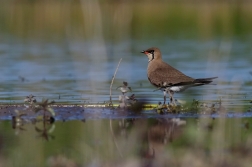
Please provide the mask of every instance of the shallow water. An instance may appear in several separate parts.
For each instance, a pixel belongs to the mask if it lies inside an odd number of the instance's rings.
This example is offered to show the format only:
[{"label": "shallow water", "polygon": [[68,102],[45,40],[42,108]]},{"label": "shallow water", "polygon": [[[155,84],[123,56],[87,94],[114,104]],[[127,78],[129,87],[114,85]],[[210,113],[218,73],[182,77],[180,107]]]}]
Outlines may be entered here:
[{"label": "shallow water", "polygon": [[[115,89],[121,85],[123,81],[127,81],[133,90],[128,95],[134,93],[137,99],[144,99],[155,104],[162,100],[162,92],[152,91],[156,89],[147,81],[146,72],[148,60],[140,51],[155,45],[161,49],[165,61],[186,74],[195,78],[218,76],[213,85],[204,86],[190,89],[175,95],[178,100],[190,102],[194,99],[211,104],[221,99],[226,106],[232,110],[234,105],[246,106],[250,104],[252,71],[251,67],[252,57],[251,43],[252,39],[250,18],[251,16],[250,3],[242,3],[234,7],[232,3],[220,3],[209,5],[202,3],[195,5],[188,3],[155,3],[149,2],[144,4],[138,3],[127,3],[71,2],[56,2],[32,3],[5,3],[1,8],[0,49],[0,65],[1,69],[0,76],[1,83],[0,90],[0,103],[7,104],[22,103],[26,95],[34,94],[39,102],[44,97],[59,103],[78,104],[85,102],[103,102],[109,100],[109,90],[111,79],[121,57],[122,59],[112,88],[113,100],[117,104],[120,92]],[[150,8],[153,13],[149,13]]]},{"label": "shallow water", "polygon": [[[104,166],[130,166],[134,167],[169,166],[203,166],[207,167],[236,166],[250,166],[252,151],[251,145],[252,141],[251,127],[252,101],[252,49],[251,45],[252,37],[252,4],[244,2],[220,3],[192,3],[188,1],[182,3],[150,1],[146,2],[102,1],[55,1],[6,1],[0,5],[0,140],[0,166],[47,166],[51,167],[62,166],[70,167],[81,166],[97,167]],[[158,114],[153,108],[136,113],[132,110],[114,109],[102,106],[109,101],[109,91],[111,80],[120,59],[122,58],[112,89],[112,99],[114,104],[119,104],[118,98],[122,93],[115,88],[122,85],[122,81],[127,81],[132,90],[125,95],[135,94],[136,99],[153,106],[163,99],[163,93],[156,90],[148,81],[146,74],[146,70],[148,62],[147,57],[139,52],[153,46],[159,47],[163,54],[163,60],[191,77],[197,78],[218,76],[213,85],[208,85],[189,89],[184,92],[175,94],[175,97],[183,107],[192,103],[193,99],[198,100],[201,108],[198,113],[192,109],[188,112]],[[38,103],[45,99],[54,100],[55,122],[42,121],[43,112],[34,113],[23,105],[25,97],[31,94],[35,95]],[[221,99],[221,106],[225,108],[225,112],[204,112],[202,106],[215,106],[216,110]],[[87,104],[97,104],[101,107],[87,107]],[[23,111],[26,115],[20,116]]]},{"label": "shallow water", "polygon": [[[119,59],[122,58],[112,89],[113,99],[117,104],[118,97],[121,93],[116,88],[122,85],[122,81],[127,81],[133,91],[128,93],[128,95],[135,94],[137,99],[146,99],[151,103],[157,103],[162,100],[162,92],[158,91],[149,83],[146,74],[146,70],[148,61],[145,55],[140,54],[141,50],[153,45],[132,40],[132,48],[124,47],[124,43],[119,43],[115,45],[105,45],[100,48],[87,48],[88,43],[69,41],[67,45],[68,49],[61,43],[48,43],[44,42],[38,43],[31,41],[20,42],[13,40],[14,42],[2,41],[0,45],[1,59],[0,65],[2,70],[0,76],[1,82],[1,87],[0,98],[2,103],[22,103],[25,96],[34,94],[39,102],[42,98],[48,98],[59,103],[79,104],[85,102],[103,102],[109,100],[109,90],[111,79],[118,63]],[[175,94],[175,98],[190,102],[194,99],[202,101],[215,102],[221,99],[229,105],[249,105],[249,100],[251,100],[251,82],[252,76],[250,73],[252,70],[250,66],[252,61],[250,54],[252,51],[250,45],[251,37],[247,39],[238,39],[227,41],[227,42],[215,39],[201,42],[195,39],[181,40],[166,38],[162,39],[162,44],[155,44],[163,51],[163,59],[186,74],[197,78],[218,76],[213,85],[192,88],[181,93]],[[140,45],[146,45],[144,48]]]}]

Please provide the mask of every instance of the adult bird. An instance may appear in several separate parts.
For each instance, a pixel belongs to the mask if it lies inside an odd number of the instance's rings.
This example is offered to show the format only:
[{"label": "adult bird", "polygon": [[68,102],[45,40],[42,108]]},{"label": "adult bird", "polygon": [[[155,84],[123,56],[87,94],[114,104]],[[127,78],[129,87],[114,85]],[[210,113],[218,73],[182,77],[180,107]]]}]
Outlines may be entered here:
[{"label": "adult bird", "polygon": [[213,79],[218,78],[218,77],[203,78],[195,79],[184,74],[162,60],[162,55],[159,49],[155,47],[151,47],[151,48],[142,51],[141,53],[143,53],[147,56],[149,60],[148,62],[147,75],[149,80],[151,84],[158,88],[162,90],[164,94],[164,105],[166,101],[166,94],[168,93],[170,97],[170,102],[174,104],[176,104],[174,98],[173,99],[174,92],[180,92],[185,90],[186,89],[191,87],[205,85],[211,83]]}]

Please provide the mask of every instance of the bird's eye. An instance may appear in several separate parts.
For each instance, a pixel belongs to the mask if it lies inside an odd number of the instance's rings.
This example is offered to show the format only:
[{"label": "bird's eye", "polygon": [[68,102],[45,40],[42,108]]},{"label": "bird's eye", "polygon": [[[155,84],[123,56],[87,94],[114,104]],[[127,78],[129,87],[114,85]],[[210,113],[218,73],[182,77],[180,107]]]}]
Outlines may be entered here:
[{"label": "bird's eye", "polygon": [[155,53],[154,52],[154,50],[148,50],[147,52],[151,54]]}]

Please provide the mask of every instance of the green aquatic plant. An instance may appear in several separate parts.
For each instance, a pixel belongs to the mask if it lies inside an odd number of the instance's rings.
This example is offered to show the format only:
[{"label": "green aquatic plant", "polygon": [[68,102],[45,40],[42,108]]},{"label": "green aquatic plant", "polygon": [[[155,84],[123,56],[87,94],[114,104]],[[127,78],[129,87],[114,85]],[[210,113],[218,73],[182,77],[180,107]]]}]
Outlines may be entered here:
[{"label": "green aquatic plant", "polygon": [[198,112],[199,110],[199,101],[194,99],[193,100],[191,105],[191,109],[190,107],[191,111],[193,111]]},{"label": "green aquatic plant", "polygon": [[26,98],[24,100],[25,103],[33,104],[37,102],[35,98],[37,96],[33,96],[31,93],[28,97],[27,95]]},{"label": "green aquatic plant", "polygon": [[218,101],[219,106],[218,104],[216,107],[215,103],[214,103],[209,106],[207,104],[194,99],[193,100],[191,103],[179,103],[178,105],[168,104],[161,104],[163,103],[159,102],[155,109],[158,114],[172,113],[177,114],[182,112],[184,113],[189,112],[193,112],[203,114],[213,114],[217,112],[221,112],[226,111],[225,107],[222,105],[221,101]]},{"label": "green aquatic plant", "polygon": [[127,92],[131,92],[132,91],[131,87],[128,86],[128,82],[123,81],[123,85],[116,88],[117,90],[119,89],[121,91],[122,95],[119,95],[119,107],[121,108],[125,108],[135,103],[133,102],[136,102],[135,95],[133,94],[129,97],[125,95]]},{"label": "green aquatic plant", "polygon": [[165,110],[166,106],[165,108],[161,102],[159,102],[156,108],[156,112],[159,114],[164,114],[165,112]]},{"label": "green aquatic plant", "polygon": [[[34,106],[33,111],[36,113],[42,110],[43,112],[43,119],[46,120],[50,120],[55,116],[55,112],[54,112],[53,108],[52,108],[49,106],[55,103],[55,101],[48,102],[50,101],[47,99],[43,99],[41,100],[43,101],[38,103]],[[49,113],[49,117],[48,115]]]},{"label": "green aquatic plant", "polygon": [[181,109],[181,105],[177,105],[169,104],[167,106],[167,110],[168,112],[177,114],[180,113]]},{"label": "green aquatic plant", "polygon": [[163,104],[160,102],[159,102],[156,108],[156,112],[159,114],[172,113],[176,113],[174,114],[180,113],[183,109],[184,108],[180,105],[168,104]]},{"label": "green aquatic plant", "polygon": [[129,92],[133,91],[131,89],[131,87],[129,87],[127,82],[123,81],[123,85],[116,88],[118,90],[119,89],[122,93],[123,95],[128,92]]}]

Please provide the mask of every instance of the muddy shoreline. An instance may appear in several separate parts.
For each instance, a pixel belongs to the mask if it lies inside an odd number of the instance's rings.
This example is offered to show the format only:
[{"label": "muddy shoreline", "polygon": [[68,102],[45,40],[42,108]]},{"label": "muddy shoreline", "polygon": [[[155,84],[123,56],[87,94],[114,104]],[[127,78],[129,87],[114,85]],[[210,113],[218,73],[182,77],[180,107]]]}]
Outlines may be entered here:
[{"label": "muddy shoreline", "polygon": [[[86,106],[82,105],[67,105],[59,104],[57,105],[50,105],[49,107],[53,109],[55,113],[54,119],[57,121],[80,120],[93,119],[117,119],[140,118],[146,119],[151,118],[189,118],[210,117],[214,118],[223,117],[231,118],[236,117],[252,117],[252,112],[249,111],[245,112],[232,112],[220,113],[208,114],[210,113],[204,114],[195,112],[191,112],[169,113],[160,114],[154,109],[148,109],[141,112],[135,112],[128,109],[124,109],[108,107],[101,105]],[[0,105],[0,120],[10,120],[14,117],[19,117],[25,119],[31,120],[32,119],[36,119],[44,114],[43,110],[36,112],[30,107],[23,104],[17,104],[15,105]],[[49,116],[50,114],[46,113],[45,115]]]}]

